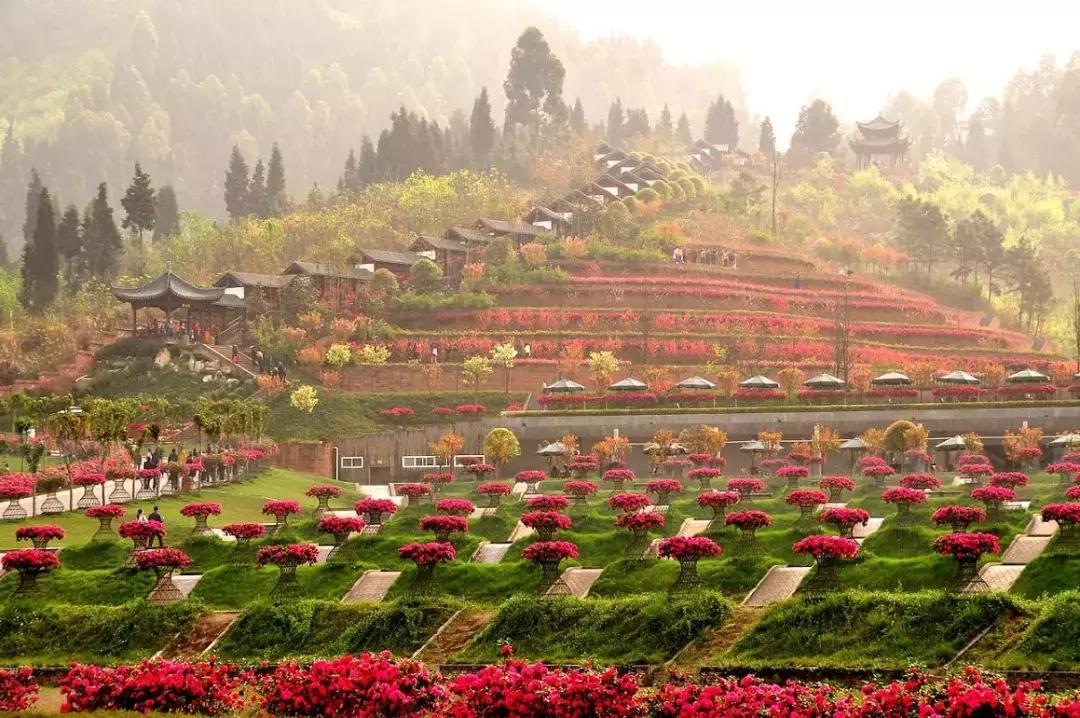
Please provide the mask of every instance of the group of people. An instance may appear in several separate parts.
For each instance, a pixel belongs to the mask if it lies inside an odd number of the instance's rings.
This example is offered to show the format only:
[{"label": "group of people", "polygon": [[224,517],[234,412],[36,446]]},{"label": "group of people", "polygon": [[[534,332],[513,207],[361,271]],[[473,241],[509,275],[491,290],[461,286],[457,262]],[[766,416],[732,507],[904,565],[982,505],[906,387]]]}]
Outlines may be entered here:
[{"label": "group of people", "polygon": [[[689,261],[695,263],[709,265],[714,265],[718,264],[723,267],[737,269],[737,255],[733,251],[713,249],[702,249],[691,253]],[[688,262],[686,251],[681,247],[676,247],[672,253],[672,261],[677,264],[683,264]]]},{"label": "group of people", "polygon": [[210,328],[196,321],[192,322],[177,320],[163,320],[153,319],[143,328],[146,334],[152,336],[160,336],[169,339],[180,339],[195,343],[211,343],[213,338]]},{"label": "group of people", "polygon": [[[251,360],[260,374],[264,374],[277,379],[284,383],[287,377],[287,373],[284,363],[275,361],[255,343],[247,348]],[[239,345],[234,343],[231,347],[231,361],[237,365],[241,359],[241,351]]]},{"label": "group of people", "polygon": [[[159,507],[155,505],[150,513],[146,514],[141,508],[137,510],[135,520],[140,523],[147,523],[151,521],[155,521],[163,525],[165,524],[165,520],[159,510]],[[152,548],[154,543],[154,539],[157,539],[159,547],[164,547],[163,535],[159,534],[151,538],[147,545],[148,548]]]}]

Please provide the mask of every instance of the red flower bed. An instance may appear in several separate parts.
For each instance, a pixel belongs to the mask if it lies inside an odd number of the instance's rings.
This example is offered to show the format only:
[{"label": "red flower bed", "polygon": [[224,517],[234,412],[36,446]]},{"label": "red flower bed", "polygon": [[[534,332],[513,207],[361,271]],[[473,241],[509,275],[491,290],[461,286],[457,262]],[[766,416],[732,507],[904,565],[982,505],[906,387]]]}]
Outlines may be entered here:
[{"label": "red flower bed", "polygon": [[524,470],[517,473],[515,476],[516,481],[531,484],[535,484],[547,479],[547,475],[544,471],[538,470]]},{"label": "red flower bed", "polygon": [[857,524],[866,525],[871,517],[867,510],[859,508],[838,507],[834,507],[823,510],[819,517],[820,522],[836,526],[841,533],[845,535],[849,535],[852,528]]},{"label": "red flower bed", "polygon": [[675,559],[681,561],[694,561],[706,557],[716,556],[722,554],[722,548],[711,539],[703,536],[676,536],[662,539],[657,548],[659,557]]},{"label": "red flower bed", "polygon": [[319,521],[317,527],[320,532],[330,534],[337,536],[353,533],[357,533],[363,530],[366,524],[363,520],[357,517],[347,517],[330,514],[323,516]]},{"label": "red flower bed", "polygon": [[1041,511],[1041,516],[1044,521],[1055,521],[1063,525],[1075,525],[1080,523],[1080,503],[1052,503],[1044,506]]},{"label": "red flower bed", "polygon": [[887,463],[882,456],[874,454],[869,454],[859,458],[856,465],[860,470],[868,466],[875,465],[887,465]]},{"label": "red flower bed", "polygon": [[626,513],[630,513],[639,511],[652,503],[646,494],[624,492],[611,495],[608,499],[608,504],[609,508]]},{"label": "red flower bed", "polygon": [[7,712],[19,712],[28,710],[37,702],[39,687],[33,677],[33,670],[28,667],[9,669],[0,669],[0,711]]},{"label": "red flower bed", "polygon": [[532,511],[521,515],[522,524],[537,531],[543,537],[550,537],[555,531],[568,529],[573,525],[570,517],[555,511]]},{"label": "red flower bed", "polygon": [[683,490],[683,485],[676,479],[665,478],[649,480],[646,485],[646,489],[647,493],[653,493],[658,495],[662,502],[671,494],[681,493]]},{"label": "red flower bed", "polygon": [[635,474],[632,470],[625,468],[615,468],[604,471],[603,476],[603,480],[615,483],[620,483],[633,481],[635,478]]},{"label": "red flower bed", "polygon": [[107,505],[96,506],[88,508],[83,514],[88,518],[96,519],[105,518],[118,518],[122,516],[126,513],[124,507],[118,504],[105,504]]},{"label": "red flower bed", "polygon": [[740,495],[763,492],[765,488],[765,484],[762,480],[753,478],[732,478],[727,483],[727,489],[739,493]]},{"label": "red flower bed", "polygon": [[775,477],[787,480],[796,480],[808,477],[810,472],[806,466],[784,466],[777,469],[775,473]]},{"label": "red flower bed", "polygon": [[989,482],[991,486],[998,487],[1014,488],[1027,486],[1030,481],[1028,474],[1020,472],[999,472],[991,475]]},{"label": "red flower bed", "polygon": [[423,482],[434,485],[440,485],[450,483],[454,481],[456,476],[451,472],[431,472],[427,473],[424,473],[422,477]]},{"label": "red flower bed", "polygon": [[882,494],[882,498],[885,502],[900,505],[910,505],[924,503],[927,499],[925,491],[903,487],[895,487],[885,490]]},{"label": "red flower bed", "polygon": [[185,505],[180,509],[180,515],[187,517],[217,515],[221,514],[222,510],[220,504],[215,502],[193,502]]},{"label": "red flower bed", "polygon": [[486,413],[486,406],[479,404],[463,404],[456,407],[456,413],[463,415],[478,415]]},{"label": "red flower bed", "polygon": [[900,482],[901,487],[917,490],[931,490],[940,488],[942,484],[940,480],[934,475],[925,473],[910,473],[901,477]]},{"label": "red flower bed", "polygon": [[335,498],[341,496],[343,490],[337,486],[329,485],[312,485],[305,492],[306,496],[318,498]]},{"label": "red flower bed", "polygon": [[1054,395],[1058,389],[1054,385],[1050,384],[1008,384],[997,387],[997,393],[1003,396],[1010,397],[1040,396],[1048,397]]},{"label": "red flower bed", "polygon": [[787,395],[779,389],[763,389],[739,388],[731,395],[737,400],[747,400],[760,401],[779,400],[786,399]]},{"label": "red flower bed", "polygon": [[379,412],[382,417],[390,420],[399,421],[413,417],[415,415],[415,411],[410,407],[406,406],[398,406],[382,410]]},{"label": "red flower bed", "polygon": [[397,506],[394,501],[387,499],[363,498],[354,502],[354,511],[359,514],[364,515],[373,515],[392,514],[397,511]]},{"label": "red flower bed", "polygon": [[105,483],[107,479],[104,473],[96,472],[83,472],[75,475],[72,480],[73,485],[81,487],[90,486],[97,486]]},{"label": "red flower bed", "polygon": [[468,465],[464,469],[464,471],[472,476],[477,480],[492,474],[496,471],[496,467],[490,464],[484,463],[476,463]]},{"label": "red flower bed", "polygon": [[444,406],[437,406],[433,408],[431,413],[435,416],[443,417],[452,415],[455,413],[453,408]]},{"label": "red flower bed", "polygon": [[509,495],[513,488],[508,484],[500,482],[490,482],[488,483],[480,484],[476,489],[476,493],[482,495]]},{"label": "red flower bed", "polygon": [[398,554],[400,558],[413,561],[419,566],[433,566],[439,563],[447,562],[456,558],[456,551],[453,545],[448,542],[433,541],[424,543],[416,542],[407,544],[399,547]]},{"label": "red flower bed", "polygon": [[459,498],[448,498],[438,500],[435,505],[435,510],[441,513],[459,516],[470,516],[476,509],[475,504],[467,499]]},{"label": "red flower bed", "polygon": [[983,523],[986,519],[986,513],[984,508],[964,505],[948,505],[936,509],[931,516],[931,521],[936,525],[948,525],[956,532],[964,531],[971,523]]},{"label": "red flower bed", "polygon": [[712,508],[714,512],[714,517],[722,515],[727,508],[739,502],[739,493],[732,491],[707,491],[698,495],[697,500],[698,505],[704,508]]},{"label": "red flower bed", "polygon": [[17,540],[43,541],[54,540],[60,540],[64,538],[66,534],[62,527],[54,524],[40,524],[42,525],[23,526],[16,529],[15,535]]},{"label": "red flower bed", "polygon": [[824,504],[828,502],[828,497],[824,492],[813,489],[798,489],[788,493],[785,499],[785,503],[802,508],[813,508]]},{"label": "red flower bed", "polygon": [[870,389],[865,392],[865,396],[880,398],[917,398],[920,392],[914,388],[890,387],[879,387]]},{"label": "red flower bed", "polygon": [[395,490],[397,494],[411,498],[417,498],[431,494],[432,490],[430,485],[422,483],[402,483],[395,486]]},{"label": "red flower bed", "polygon": [[1080,471],[1080,464],[1072,462],[1061,461],[1061,462],[1050,463],[1046,467],[1046,472],[1055,474],[1076,476]]},{"label": "red flower bed", "polygon": [[836,476],[824,476],[818,483],[819,488],[830,491],[840,491],[844,490],[853,491],[856,487],[855,482],[846,476],[834,475]]},{"label": "red flower bed", "polygon": [[826,558],[839,559],[851,559],[855,557],[858,551],[858,543],[852,539],[840,536],[822,535],[813,535],[803,538],[792,545],[792,552],[798,554],[810,554],[816,559]]},{"label": "red flower bed", "polygon": [[265,532],[265,528],[261,523],[239,523],[229,524],[223,527],[222,531],[226,534],[241,540],[248,540],[262,537]]},{"label": "red flower bed", "polygon": [[540,511],[560,511],[565,509],[570,505],[570,501],[566,496],[558,495],[539,495],[528,499],[526,503],[526,507],[531,510]]},{"label": "red flower bed", "polygon": [[940,536],[933,542],[933,548],[943,555],[952,556],[959,560],[976,560],[985,553],[999,554],[1000,548],[999,538],[994,534],[973,532],[975,533],[953,533]]},{"label": "red flower bed", "polygon": [[446,540],[451,533],[458,532],[466,533],[469,528],[468,520],[460,516],[450,515],[429,515],[421,518],[419,522],[419,529],[425,531],[432,531],[435,533],[437,540]]},{"label": "red flower bed", "polygon": [[524,559],[534,562],[551,561],[578,558],[579,554],[577,546],[573,542],[563,541],[539,541],[531,544],[524,549],[522,555]]},{"label": "red flower bed", "polygon": [[272,500],[264,503],[262,509],[262,514],[273,515],[279,518],[294,514],[300,513],[301,509],[299,502],[290,500]]},{"label": "red flower bed", "polygon": [[580,480],[567,481],[563,485],[563,490],[566,494],[577,497],[581,497],[596,494],[599,488],[596,482]]},{"label": "red flower bed", "polygon": [[128,521],[120,524],[119,529],[119,534],[122,538],[139,539],[148,539],[160,536],[165,536],[166,532],[165,526],[161,523],[156,521],[148,521],[144,522],[136,521]]},{"label": "red flower bed", "polygon": [[138,567],[143,570],[152,569],[179,569],[191,565],[192,560],[185,552],[177,548],[170,547],[164,548],[149,549],[135,553],[135,560]]},{"label": "red flower bed", "polygon": [[21,474],[15,473],[0,477],[0,499],[13,500],[28,497],[33,495],[36,481],[33,477],[27,474]]},{"label": "red flower bed", "polygon": [[971,498],[987,505],[988,511],[999,509],[1002,503],[1016,500],[1016,496],[1013,489],[1005,487],[991,486],[975,488],[971,493]]},{"label": "red flower bed", "polygon": [[666,519],[664,515],[658,512],[638,512],[636,513],[625,513],[617,517],[615,523],[617,527],[629,529],[636,532],[642,530],[647,531],[654,528],[659,528],[666,525]]},{"label": "red flower bed", "polygon": [[256,555],[256,565],[260,567],[270,564],[281,567],[296,566],[307,564],[316,564],[318,557],[318,545],[307,543],[302,544],[272,545],[261,548]]},{"label": "red flower bed", "polygon": [[772,518],[768,513],[758,510],[746,510],[729,513],[725,521],[727,525],[732,525],[742,530],[754,530],[770,526],[772,522]]},{"label": "red flower bed", "polygon": [[43,572],[49,571],[60,566],[60,560],[56,553],[45,549],[30,548],[13,550],[5,553],[0,561],[4,570],[9,571],[13,570],[18,571]]},{"label": "red flower bed", "polygon": [[1037,446],[1027,446],[1016,449],[1013,453],[1014,458],[1019,461],[1023,462],[1036,460],[1043,455],[1043,450]]},{"label": "red flower bed", "polygon": [[181,712],[211,716],[225,715],[242,707],[240,695],[241,675],[236,667],[212,661],[204,662],[171,661],[158,659],[113,668],[72,663],[70,669],[60,682],[61,692],[65,699],[60,711],[89,713],[110,710],[140,712]]}]

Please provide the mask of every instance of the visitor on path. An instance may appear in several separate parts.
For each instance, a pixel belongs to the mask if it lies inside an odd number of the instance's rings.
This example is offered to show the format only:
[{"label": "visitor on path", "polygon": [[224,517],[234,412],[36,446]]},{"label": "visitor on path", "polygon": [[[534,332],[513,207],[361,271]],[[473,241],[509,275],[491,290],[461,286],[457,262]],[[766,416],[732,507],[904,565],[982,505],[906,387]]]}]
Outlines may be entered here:
[{"label": "visitor on path", "polygon": [[283,364],[277,364],[277,374],[282,384],[286,383],[286,372],[285,368]]},{"label": "visitor on path", "polygon": [[524,358],[528,359],[531,358],[531,343],[526,342],[523,348],[523,352]]},{"label": "visitor on path", "polygon": [[431,352],[431,364],[437,364],[439,360],[439,351],[437,346],[433,345]]},{"label": "visitor on path", "polygon": [[179,457],[178,452],[176,447],[173,447],[170,453],[167,458],[167,463],[172,463],[174,464],[179,462]]},{"label": "visitor on path", "polygon": [[138,509],[135,520],[139,523],[148,523],[149,519],[144,513],[142,509]]},{"label": "visitor on path", "polygon": [[[164,526],[165,521],[159,510],[159,506],[154,506],[152,511],[147,518],[150,521],[155,521]],[[163,534],[159,534],[155,537],[151,537],[147,547],[152,549],[154,538],[156,538],[159,543],[159,547],[164,547]]]},{"label": "visitor on path", "polygon": [[238,364],[240,355],[239,347],[235,343],[231,345],[231,360],[233,364]]},{"label": "visitor on path", "polygon": [[261,349],[257,348],[253,354],[254,359],[260,373],[265,373],[265,357]]}]

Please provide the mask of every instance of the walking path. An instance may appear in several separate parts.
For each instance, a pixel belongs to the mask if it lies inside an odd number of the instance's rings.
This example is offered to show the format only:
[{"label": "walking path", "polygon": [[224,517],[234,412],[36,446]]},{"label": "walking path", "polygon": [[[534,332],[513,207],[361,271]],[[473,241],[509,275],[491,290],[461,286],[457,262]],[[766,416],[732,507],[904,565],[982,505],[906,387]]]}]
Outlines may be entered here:
[{"label": "walking path", "polygon": [[1039,515],[1034,515],[1023,533],[1016,536],[1002,555],[1001,562],[983,565],[978,576],[965,588],[964,593],[982,593],[990,591],[1007,591],[1011,589],[1026,566],[1040,556],[1053,540],[1058,528],[1055,521],[1044,522]]},{"label": "walking path", "polygon": [[546,591],[545,596],[563,596],[568,595],[583,598],[587,596],[591,588],[604,570],[599,568],[588,568],[575,567],[566,569],[555,583]]},{"label": "walking path", "polygon": [[342,603],[377,602],[383,600],[391,587],[402,573],[398,571],[373,569],[367,571],[357,580],[343,599]]}]

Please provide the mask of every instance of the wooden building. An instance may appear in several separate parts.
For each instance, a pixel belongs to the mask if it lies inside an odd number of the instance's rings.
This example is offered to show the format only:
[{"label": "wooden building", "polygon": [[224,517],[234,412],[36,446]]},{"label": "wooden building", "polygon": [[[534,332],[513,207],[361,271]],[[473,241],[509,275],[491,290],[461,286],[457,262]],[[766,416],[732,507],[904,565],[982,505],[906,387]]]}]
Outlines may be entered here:
[{"label": "wooden building", "polygon": [[518,249],[523,245],[533,241],[547,233],[545,230],[527,223],[487,218],[480,218],[474,226],[477,231],[492,237],[509,237]]},{"label": "wooden building", "polygon": [[402,280],[407,279],[412,266],[425,257],[412,251],[400,251],[376,249],[361,249],[358,257],[355,261],[355,268],[373,273],[381,269],[386,269]]},{"label": "wooden building", "polygon": [[868,122],[857,122],[857,135],[849,140],[849,145],[856,155],[858,168],[863,169],[873,164],[882,167],[892,168],[905,163],[912,139],[902,133],[902,124],[899,120],[891,122],[880,115]]},{"label": "wooden building", "polygon": [[442,270],[443,276],[448,279],[460,279],[463,267],[471,256],[476,256],[476,252],[470,250],[469,246],[463,242],[443,237],[437,237],[425,235],[418,235],[410,245],[409,250],[420,256],[433,260]]},{"label": "wooden building", "polygon": [[370,281],[373,272],[353,267],[336,267],[329,264],[297,261],[289,265],[281,274],[308,278],[314,291],[321,300],[337,306],[343,306],[355,303],[357,297]]}]

